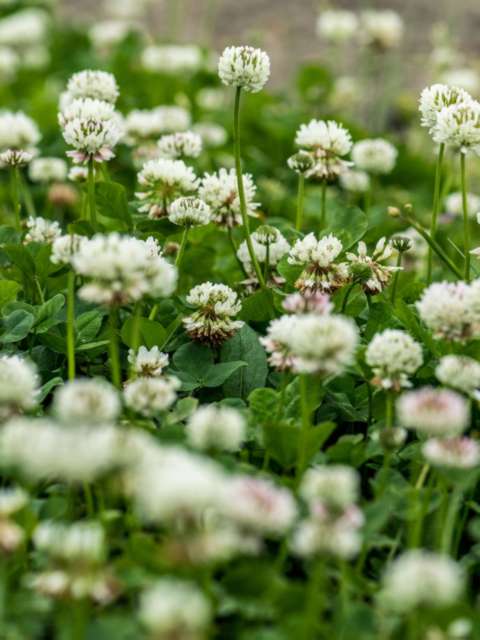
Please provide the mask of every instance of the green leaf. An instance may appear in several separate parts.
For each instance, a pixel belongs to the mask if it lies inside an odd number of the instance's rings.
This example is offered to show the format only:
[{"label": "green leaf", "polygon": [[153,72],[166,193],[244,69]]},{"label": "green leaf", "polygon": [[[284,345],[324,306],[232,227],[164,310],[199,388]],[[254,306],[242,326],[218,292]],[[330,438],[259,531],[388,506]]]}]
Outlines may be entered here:
[{"label": "green leaf", "polygon": [[[167,335],[164,327],[158,322],[144,318],[138,318],[138,327],[140,342],[140,344],[144,344],[149,349],[155,346],[161,347],[164,343]],[[132,341],[133,335],[133,331],[135,320],[133,316],[132,316],[126,320],[121,329],[121,338],[124,344],[131,348],[134,346]]]},{"label": "green leaf", "polygon": [[219,364],[211,365],[205,373],[203,380],[203,387],[212,388],[220,386],[226,382],[235,372],[242,368],[247,367],[247,363],[243,361],[234,361],[230,362],[224,362]]},{"label": "green leaf", "polygon": [[365,213],[357,207],[340,207],[332,205],[327,209],[327,227],[325,231],[322,235],[334,234],[342,241],[344,251],[350,248],[363,238],[368,228],[368,219]]},{"label": "green leaf", "polygon": [[43,401],[55,387],[63,385],[64,381],[61,377],[54,377],[48,381],[41,387],[38,398],[39,403]]},{"label": "green leaf", "polygon": [[125,224],[129,229],[133,225],[128,207],[128,203],[125,188],[121,184],[114,182],[97,182],[95,186],[96,203],[98,212],[101,215],[108,218],[119,220]]},{"label": "green leaf", "polygon": [[296,282],[300,276],[304,268],[302,265],[292,265],[288,263],[288,258],[284,256],[280,261],[277,266],[277,270],[280,275],[284,278],[289,285],[294,286]]},{"label": "green leaf", "polygon": [[17,282],[10,280],[0,280],[0,309],[6,304],[11,301],[16,300],[17,295],[21,288],[21,287]]},{"label": "green leaf", "polygon": [[[303,435],[301,429],[297,427],[276,424],[264,427],[263,434],[265,447],[268,453],[280,464],[285,468],[292,468],[296,463],[298,459],[298,452],[303,440]],[[306,454],[305,459],[307,463],[318,453],[323,445],[331,435],[336,426],[334,422],[324,422],[310,429],[307,434],[306,439]]]},{"label": "green leaf", "polygon": [[26,337],[32,328],[35,320],[34,315],[24,310],[15,310],[2,320],[2,332],[0,335],[0,342],[4,343],[12,343],[17,342]]},{"label": "green leaf", "polygon": [[77,343],[82,343],[91,342],[97,336],[102,324],[103,318],[103,314],[97,310],[92,310],[81,314],[76,320],[75,325]]},{"label": "green leaf", "polygon": [[242,309],[239,318],[247,322],[265,322],[275,317],[275,310],[274,306],[273,293],[271,289],[265,289],[254,293],[242,301]]},{"label": "green leaf", "polygon": [[196,378],[200,378],[205,371],[213,362],[213,355],[211,351],[208,347],[192,342],[190,342],[178,348],[173,357],[173,363],[177,370],[190,373]]},{"label": "green leaf", "polygon": [[255,331],[245,324],[233,337],[224,344],[221,353],[221,361],[227,361],[236,360],[245,362],[247,366],[241,369],[234,375],[232,375],[224,387],[224,391],[227,396],[247,398],[254,389],[265,385],[268,372],[268,366],[265,350],[260,343],[257,335]]},{"label": "green leaf", "polygon": [[261,425],[267,425],[275,422],[278,411],[279,401],[280,397],[278,393],[272,389],[268,388],[258,388],[251,392],[248,399],[252,422]]},{"label": "green leaf", "polygon": [[11,263],[21,271],[24,275],[32,277],[35,273],[36,270],[34,261],[31,255],[23,245],[7,245],[1,248],[9,259]]},{"label": "green leaf", "polygon": [[38,334],[44,333],[54,326],[62,321],[62,319],[59,315],[65,304],[65,297],[61,294],[57,294],[49,300],[35,309],[35,332]]},{"label": "green leaf", "polygon": [[181,346],[176,352],[173,357],[173,365],[176,369],[172,372],[183,382],[182,389],[189,391],[202,387],[213,388],[222,385],[236,370],[247,365],[244,361],[223,362],[219,364],[214,364],[212,352],[208,347],[191,342]]}]

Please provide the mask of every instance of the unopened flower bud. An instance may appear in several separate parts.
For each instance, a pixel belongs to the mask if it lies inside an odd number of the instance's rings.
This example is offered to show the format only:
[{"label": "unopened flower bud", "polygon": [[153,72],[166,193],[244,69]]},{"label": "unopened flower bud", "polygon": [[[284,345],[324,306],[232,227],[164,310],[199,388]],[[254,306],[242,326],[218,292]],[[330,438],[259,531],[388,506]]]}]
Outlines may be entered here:
[{"label": "unopened flower bud", "polygon": [[400,211],[398,207],[389,206],[387,210],[389,216],[395,218],[396,218],[400,216]]},{"label": "unopened flower bud", "polygon": [[405,236],[399,236],[392,238],[391,243],[393,248],[399,252],[399,253],[403,253],[410,250],[413,244],[411,239]]},{"label": "unopened flower bud", "polygon": [[312,156],[308,151],[301,150],[287,159],[287,163],[290,169],[294,171],[299,174],[304,174],[314,166],[314,160]]},{"label": "unopened flower bud", "polygon": [[380,432],[379,439],[380,443],[382,447],[385,451],[394,451],[398,449],[403,445],[405,441],[407,436],[407,432],[404,428],[398,427],[393,427],[384,429]]}]

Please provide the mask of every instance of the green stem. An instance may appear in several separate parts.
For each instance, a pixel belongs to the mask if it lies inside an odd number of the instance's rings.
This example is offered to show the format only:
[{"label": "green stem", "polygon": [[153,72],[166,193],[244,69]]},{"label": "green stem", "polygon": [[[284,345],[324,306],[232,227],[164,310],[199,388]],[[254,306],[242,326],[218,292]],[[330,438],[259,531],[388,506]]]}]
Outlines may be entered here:
[{"label": "green stem", "polygon": [[240,109],[241,87],[237,87],[235,96],[234,117],[234,136],[235,140],[234,147],[238,194],[239,196],[241,215],[245,233],[245,237],[250,258],[256,274],[259,283],[262,289],[265,288],[265,282],[255,253],[250,235],[250,229],[245,195],[241,162],[240,131]]},{"label": "green stem", "polygon": [[299,379],[301,410],[301,432],[299,441],[297,465],[297,482],[299,482],[303,473],[305,465],[308,439],[308,435],[310,428],[310,412],[308,406],[308,378],[307,374],[300,374]]},{"label": "green stem", "polygon": [[67,350],[68,372],[68,379],[72,381],[75,377],[76,366],[75,363],[75,328],[74,324],[75,318],[75,274],[73,271],[69,271],[67,278]]},{"label": "green stem", "polygon": [[92,156],[88,162],[88,195],[90,218],[90,222],[95,231],[96,230],[97,224],[96,209],[95,186],[95,169],[94,160]]},{"label": "green stem", "polygon": [[23,199],[28,216],[32,217],[36,217],[36,211],[34,203],[28,183],[22,176],[23,175],[19,174],[20,183]]},{"label": "green stem", "polygon": [[392,392],[388,391],[386,393],[385,416],[385,428],[389,429],[393,428],[394,408],[394,396]]},{"label": "green stem", "polygon": [[180,247],[176,257],[175,264],[178,268],[180,267],[184,254],[187,243],[189,228],[187,225],[184,229],[182,236]]},{"label": "green stem", "polygon": [[453,538],[457,515],[463,498],[463,490],[460,488],[454,488],[450,497],[447,511],[444,523],[441,542],[441,553],[450,554],[451,552]]},{"label": "green stem", "polygon": [[83,484],[84,498],[85,496],[86,511],[88,518],[94,518],[95,512],[93,496],[90,484],[88,482],[84,482]]},{"label": "green stem", "polygon": [[21,224],[21,207],[19,195],[19,178],[20,176],[18,166],[11,167],[10,177],[11,195],[12,205],[14,213],[16,224],[17,230],[20,230]]},{"label": "green stem", "polygon": [[325,569],[324,564],[321,559],[316,559],[312,571],[309,581],[307,590],[305,611],[303,619],[304,623],[301,635],[301,640],[313,640],[319,637],[316,629],[318,620],[322,612],[319,600],[319,596],[322,590],[322,583],[324,579],[324,573]]},{"label": "green stem", "polygon": [[[445,144],[440,144],[436,165],[435,176],[434,190],[433,205],[430,232],[431,237],[435,239],[437,227],[437,220],[441,199],[440,197],[441,181],[445,148]],[[430,245],[428,253],[427,284],[430,284],[432,279],[433,259],[433,251]]]},{"label": "green stem", "polygon": [[396,267],[397,265],[397,271],[395,272],[392,286],[391,299],[392,305],[394,305],[396,300],[396,296],[398,285],[398,281],[399,277],[402,258],[402,252],[398,252],[397,262]]},{"label": "green stem", "polygon": [[238,248],[236,244],[235,240],[233,236],[233,229],[232,227],[228,227],[228,235],[234,256],[241,270],[247,279],[249,275],[246,270],[243,263],[239,258],[237,254]]},{"label": "green stem", "polygon": [[135,352],[138,350],[140,342],[140,329],[141,305],[138,301],[134,307],[132,315],[132,326],[130,338],[130,343],[131,347]]},{"label": "green stem", "polygon": [[267,239],[266,250],[266,252],[264,268],[264,278],[265,282],[268,282],[269,273],[270,265],[270,243]]},{"label": "green stem", "polygon": [[120,358],[118,336],[118,310],[116,307],[112,307],[110,311],[109,322],[109,343],[110,365],[112,382],[117,388],[121,388],[121,373]]},{"label": "green stem", "polygon": [[323,180],[322,184],[321,199],[321,210],[320,227],[320,231],[323,231],[325,227],[326,219],[326,200],[327,184],[326,180]]},{"label": "green stem", "polygon": [[304,204],[305,188],[305,178],[303,174],[299,174],[298,179],[297,205],[296,220],[296,225],[295,227],[297,231],[301,231],[303,223]]},{"label": "green stem", "polygon": [[157,315],[159,309],[159,305],[158,304],[154,304],[149,315],[149,318],[147,318],[151,321],[154,321]]},{"label": "green stem", "polygon": [[460,154],[461,176],[462,206],[463,204],[463,222],[464,244],[464,254],[465,258],[464,271],[464,278],[467,283],[470,281],[470,230],[468,214],[468,204],[466,182],[466,154],[461,152]]}]

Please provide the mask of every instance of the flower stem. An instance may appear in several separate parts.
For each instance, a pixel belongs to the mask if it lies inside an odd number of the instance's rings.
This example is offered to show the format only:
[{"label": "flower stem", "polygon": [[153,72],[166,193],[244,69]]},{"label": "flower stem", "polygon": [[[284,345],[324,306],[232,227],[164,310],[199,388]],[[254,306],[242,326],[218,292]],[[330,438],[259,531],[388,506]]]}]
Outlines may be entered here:
[{"label": "flower stem", "polygon": [[16,222],[16,226],[17,230],[20,230],[21,222],[21,207],[19,195],[19,170],[17,166],[13,166],[11,170],[11,181],[10,179],[12,205]]},{"label": "flower stem", "polygon": [[450,554],[452,549],[452,544],[456,520],[459,509],[461,505],[463,494],[463,490],[457,486],[452,492],[450,497],[447,511],[442,532],[441,545],[441,553]]},{"label": "flower stem", "polygon": [[393,428],[394,408],[394,397],[392,392],[388,391],[386,393],[385,416],[385,428],[389,429]]},{"label": "flower stem", "polygon": [[305,178],[303,174],[299,174],[298,179],[297,205],[296,220],[296,225],[295,227],[297,231],[301,231],[303,223],[304,204],[305,186]]},{"label": "flower stem", "polygon": [[[440,144],[436,165],[435,176],[434,190],[433,205],[430,232],[431,237],[435,239],[437,227],[437,219],[441,200],[440,195],[441,183],[441,179],[445,149],[445,144]],[[433,250],[430,245],[428,253],[427,284],[430,284],[432,279],[433,259]]]},{"label": "flower stem", "polygon": [[464,253],[465,257],[464,272],[464,278],[467,283],[470,281],[470,231],[468,213],[468,206],[466,182],[466,156],[464,153],[460,153],[461,177],[462,202],[463,208],[463,221],[464,243]]},{"label": "flower stem", "polygon": [[109,343],[110,365],[112,382],[117,388],[121,388],[121,373],[120,360],[118,336],[118,311],[116,307],[111,307],[109,319],[109,334],[110,339]]},{"label": "flower stem", "polygon": [[75,377],[76,366],[75,363],[75,328],[74,324],[75,318],[75,274],[71,269],[68,274],[67,287],[67,350],[68,372],[68,379],[72,381]]},{"label": "flower stem", "polygon": [[347,307],[347,304],[351,293],[355,286],[356,286],[357,282],[352,282],[347,289],[343,299],[341,309],[341,313],[344,313]]},{"label": "flower stem", "polygon": [[391,299],[392,305],[395,305],[397,289],[398,287],[398,281],[399,277],[402,258],[402,253],[400,250],[398,253],[397,262],[396,267],[397,265],[397,271],[395,272],[392,286]]},{"label": "flower stem", "polygon": [[182,236],[180,247],[176,257],[175,264],[177,268],[179,268],[181,264],[187,243],[187,240],[189,231],[189,227],[187,225],[184,229]]},{"label": "flower stem", "polygon": [[321,204],[321,212],[320,227],[320,231],[323,231],[325,227],[326,219],[326,198],[327,184],[326,180],[322,181]]},{"label": "flower stem", "polygon": [[93,157],[88,160],[88,198],[89,204],[90,222],[93,228],[96,229],[97,223],[96,210],[95,187],[95,172],[94,161]]},{"label": "flower stem", "polygon": [[299,379],[301,410],[301,432],[299,442],[297,464],[297,482],[299,482],[304,470],[307,450],[308,439],[308,435],[310,428],[310,414],[308,406],[308,378],[306,374],[300,374]]},{"label": "flower stem", "polygon": [[306,603],[304,615],[304,622],[303,631],[301,635],[301,640],[312,640],[318,637],[316,628],[321,612],[321,608],[319,605],[319,595],[322,590],[322,583],[324,579],[324,564],[321,559],[316,559],[312,571],[309,581],[306,598]]},{"label": "flower stem", "polygon": [[262,289],[265,288],[265,282],[255,253],[250,235],[250,230],[244,188],[241,160],[240,135],[240,109],[241,87],[237,87],[235,96],[234,117],[234,137],[235,141],[234,146],[238,193],[239,197],[241,214],[245,233],[245,237],[250,258],[256,274],[259,283]]}]

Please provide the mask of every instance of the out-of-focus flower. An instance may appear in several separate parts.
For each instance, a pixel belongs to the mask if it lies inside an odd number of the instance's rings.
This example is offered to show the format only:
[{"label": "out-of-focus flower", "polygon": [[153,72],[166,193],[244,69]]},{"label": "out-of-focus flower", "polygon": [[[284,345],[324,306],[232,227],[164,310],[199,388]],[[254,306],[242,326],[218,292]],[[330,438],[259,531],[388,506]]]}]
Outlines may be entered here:
[{"label": "out-of-focus flower", "polygon": [[434,438],[429,439],[422,447],[422,452],[427,461],[434,466],[457,469],[468,469],[478,467],[480,460],[480,447],[477,442],[467,437],[445,438],[444,439]]},{"label": "out-of-focus flower", "polygon": [[43,157],[41,158],[36,158],[30,163],[29,170],[29,178],[34,182],[42,183],[57,182],[64,182],[67,177],[67,164],[62,158],[48,157]]},{"label": "out-of-focus flower", "polygon": [[182,73],[191,73],[200,69],[203,64],[203,56],[200,48],[193,45],[150,45],[142,51],[141,64],[145,70],[155,73],[165,73],[169,74]]},{"label": "out-of-focus flower", "polygon": [[24,238],[24,244],[28,244],[33,242],[42,243],[53,244],[53,242],[61,236],[61,229],[59,223],[56,221],[51,221],[41,217],[29,217],[26,223],[27,228],[27,232]]},{"label": "out-of-focus flower", "polygon": [[360,29],[365,43],[381,50],[388,50],[399,46],[403,37],[404,29],[404,24],[402,19],[398,13],[392,10],[384,9],[386,10],[370,10],[362,12],[360,19]]},{"label": "out-of-focus flower", "polygon": [[188,442],[197,449],[206,450],[212,449],[222,451],[236,451],[240,448],[245,436],[245,421],[242,415],[236,410],[228,407],[211,405],[201,407],[192,414],[189,419],[186,427]]},{"label": "out-of-focus flower", "polygon": [[370,188],[370,177],[366,172],[354,169],[349,169],[341,175],[339,179],[341,187],[347,191],[355,193],[366,193]]},{"label": "out-of-focus flower", "polygon": [[129,408],[146,417],[151,417],[168,409],[175,401],[177,397],[176,392],[180,386],[180,381],[176,378],[172,376],[168,377],[145,377],[143,376],[127,382],[124,389],[124,397],[125,403]]},{"label": "out-of-focus flower", "polygon": [[359,27],[359,22],[357,17],[354,12],[347,10],[332,10],[323,10],[319,16],[317,21],[316,30],[318,36],[332,43],[342,43],[353,40]]},{"label": "out-of-focus flower", "polygon": [[[445,200],[445,208],[447,213],[457,216],[463,216],[463,204],[461,192],[455,192],[450,194],[449,194]],[[478,195],[471,193],[467,193],[467,206],[470,217],[475,218],[480,210],[480,198]]]},{"label": "out-of-focus flower", "polygon": [[398,422],[405,427],[417,430],[430,436],[446,437],[460,434],[467,428],[470,418],[469,406],[464,397],[455,392],[445,389],[434,389],[429,386],[402,394],[397,401]]},{"label": "out-of-focus flower", "polygon": [[389,142],[381,138],[375,139],[365,139],[354,144],[352,151],[352,160],[357,168],[366,172],[376,174],[388,174],[394,169],[398,153],[397,149]]},{"label": "out-of-focus flower", "polygon": [[162,136],[158,142],[159,156],[172,159],[185,158],[197,158],[200,154],[202,150],[202,140],[198,133],[187,131]]},{"label": "out-of-focus flower", "polygon": [[118,416],[121,408],[118,394],[115,388],[104,379],[83,379],[79,378],[68,382],[56,390],[53,402],[53,410],[57,418],[65,424],[79,423],[88,424],[114,422]]},{"label": "out-of-focus flower", "polygon": [[148,349],[144,346],[141,346],[136,353],[133,349],[129,349],[128,360],[132,367],[133,372],[140,376],[153,377],[159,377],[162,373],[165,367],[167,367],[169,362],[169,358],[168,354],[161,352],[157,346]]},{"label": "out-of-focus flower", "polygon": [[451,387],[469,395],[474,395],[476,398],[480,392],[480,363],[468,356],[448,355],[441,358],[435,370],[435,374],[437,378],[443,385]]},{"label": "out-of-focus flower", "polygon": [[387,389],[398,390],[403,387],[411,386],[409,376],[415,373],[423,363],[422,348],[410,335],[403,331],[388,329],[380,333],[375,334],[368,346],[365,357],[368,365],[372,368],[374,375],[373,383]]},{"label": "out-of-focus flower", "polygon": [[446,282],[438,282],[429,286],[423,293],[421,298],[416,304],[420,317],[436,338],[457,341],[462,341],[472,336],[472,316],[468,297],[469,285],[463,282],[450,283]]}]

